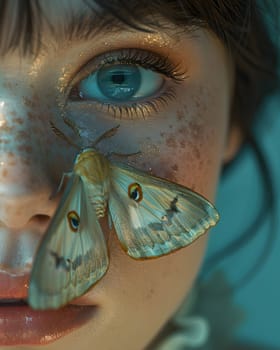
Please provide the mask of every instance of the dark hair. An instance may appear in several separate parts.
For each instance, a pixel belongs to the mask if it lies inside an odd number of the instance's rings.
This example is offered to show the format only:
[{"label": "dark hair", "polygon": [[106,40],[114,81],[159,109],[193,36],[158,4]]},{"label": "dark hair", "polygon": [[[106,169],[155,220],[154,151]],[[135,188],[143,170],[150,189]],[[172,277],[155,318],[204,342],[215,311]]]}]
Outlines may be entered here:
[{"label": "dark hair", "polygon": [[[228,50],[233,60],[235,69],[235,86],[232,104],[231,122],[240,126],[244,136],[244,141],[250,144],[255,151],[267,190],[268,199],[266,203],[273,205],[273,190],[267,165],[261,149],[256,141],[252,132],[252,126],[260,107],[269,95],[278,89],[277,67],[278,61],[277,47],[273,42],[265,18],[275,14],[276,19],[278,12],[277,1],[270,0],[269,4],[263,0],[167,0],[129,0],[83,0],[89,8],[100,16],[106,16],[108,23],[113,18],[117,18],[125,25],[149,32],[158,27],[158,16],[160,15],[169,22],[177,25],[184,30],[190,30],[200,27],[210,30],[218,37]],[[0,0],[0,50],[2,54],[17,47],[21,47],[24,54],[36,52],[40,44],[40,24],[43,16],[39,0],[21,0],[10,2],[6,0]],[[9,24],[8,35],[3,39],[3,33],[7,33],[5,16],[12,11],[15,20]],[[234,250],[241,240],[232,243],[232,249],[228,249],[221,253],[220,257]],[[262,210],[262,215],[257,215],[258,219],[270,208],[264,203]],[[225,169],[233,165],[233,161]],[[252,229],[251,235],[256,230]],[[14,6],[18,6],[15,12]]]}]

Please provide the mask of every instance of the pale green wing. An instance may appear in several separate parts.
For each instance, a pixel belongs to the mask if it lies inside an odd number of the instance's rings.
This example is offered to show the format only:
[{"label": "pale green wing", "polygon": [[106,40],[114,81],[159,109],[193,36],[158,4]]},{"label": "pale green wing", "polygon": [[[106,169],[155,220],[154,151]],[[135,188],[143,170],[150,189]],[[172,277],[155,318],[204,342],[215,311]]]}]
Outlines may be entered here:
[{"label": "pale green wing", "polygon": [[104,276],[108,268],[109,262],[106,243],[99,223],[96,215],[94,206],[91,204],[87,194],[87,185],[81,177],[74,175],[71,175],[57,210],[45,235],[38,249],[33,265],[30,281],[28,301],[31,307],[35,309],[41,309],[58,308],[64,305],[73,299],[82,295],[93,285]]},{"label": "pale green wing", "polygon": [[155,257],[167,254],[180,248],[187,246],[204,233],[219,220],[219,216],[213,205],[200,195],[184,187],[159,178],[154,177],[133,168],[120,164],[111,164],[112,171],[111,186],[109,198],[109,210],[117,235],[124,250],[132,257],[136,259]]}]

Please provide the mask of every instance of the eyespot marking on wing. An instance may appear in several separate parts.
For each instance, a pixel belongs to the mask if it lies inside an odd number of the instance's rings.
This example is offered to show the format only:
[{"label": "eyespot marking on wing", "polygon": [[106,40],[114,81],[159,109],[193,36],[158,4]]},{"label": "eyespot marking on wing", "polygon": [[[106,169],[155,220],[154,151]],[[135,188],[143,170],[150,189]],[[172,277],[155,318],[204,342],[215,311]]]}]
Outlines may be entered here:
[{"label": "eyespot marking on wing", "polygon": [[141,202],[143,198],[143,194],[142,187],[137,183],[133,183],[129,185],[128,190],[128,194],[129,198],[130,198],[139,203],[140,202]]},{"label": "eyespot marking on wing", "polygon": [[76,232],[78,231],[79,226],[80,222],[80,218],[76,211],[69,211],[67,215],[68,223],[71,230],[71,231]]}]

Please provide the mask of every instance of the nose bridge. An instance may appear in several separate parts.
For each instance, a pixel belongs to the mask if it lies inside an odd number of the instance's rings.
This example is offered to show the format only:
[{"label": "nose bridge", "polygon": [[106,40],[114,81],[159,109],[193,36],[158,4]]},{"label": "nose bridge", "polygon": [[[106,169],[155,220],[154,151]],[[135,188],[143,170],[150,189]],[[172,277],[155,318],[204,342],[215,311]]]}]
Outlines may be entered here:
[{"label": "nose bridge", "polygon": [[49,197],[51,192],[51,188],[44,170],[45,166],[42,147],[42,132],[44,128],[40,123],[43,121],[36,117],[36,111],[31,110],[32,106],[28,101],[29,95],[27,89],[23,95],[23,89],[14,81],[13,88],[2,86],[0,88],[0,221],[4,222],[8,225],[14,225],[15,217],[18,225],[23,224],[36,214],[44,214],[48,215],[51,210],[49,206]]}]

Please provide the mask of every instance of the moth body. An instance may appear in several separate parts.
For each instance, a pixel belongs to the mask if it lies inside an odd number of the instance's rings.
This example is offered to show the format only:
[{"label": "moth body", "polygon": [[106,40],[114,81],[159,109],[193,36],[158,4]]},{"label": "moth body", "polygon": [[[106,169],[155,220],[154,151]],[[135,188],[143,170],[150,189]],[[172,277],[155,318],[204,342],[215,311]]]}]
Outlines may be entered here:
[{"label": "moth body", "polygon": [[[106,157],[92,148],[88,148],[81,151],[76,158],[73,171],[76,175],[80,176],[83,182],[85,182],[88,188],[88,193],[90,202],[92,203],[95,209],[98,218],[104,217],[106,213],[109,193],[111,172],[110,164]],[[91,193],[94,196],[90,196]]]}]

